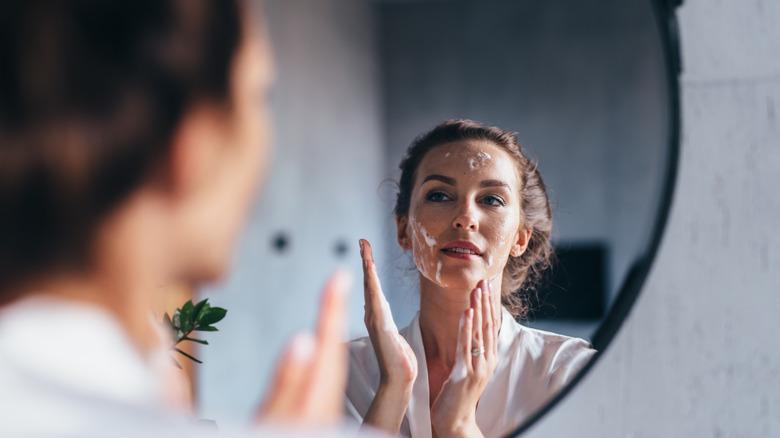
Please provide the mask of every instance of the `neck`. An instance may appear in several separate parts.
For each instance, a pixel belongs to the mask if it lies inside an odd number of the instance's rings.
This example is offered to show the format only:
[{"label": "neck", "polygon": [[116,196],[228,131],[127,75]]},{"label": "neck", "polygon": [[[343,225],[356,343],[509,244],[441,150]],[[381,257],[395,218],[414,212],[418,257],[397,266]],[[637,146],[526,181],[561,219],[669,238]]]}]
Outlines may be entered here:
[{"label": "neck", "polygon": [[[460,319],[463,314],[470,306],[470,296],[473,289],[463,290],[451,289],[438,285],[420,274],[420,293],[421,297],[420,310],[420,326],[427,363],[438,362],[450,369],[454,364],[457,345]],[[501,304],[500,294],[502,277],[499,275],[491,281],[491,286],[496,293],[491,297],[494,308],[500,308]]]},{"label": "neck", "polygon": [[93,263],[89,272],[64,274],[44,279],[29,286],[27,290],[42,296],[49,296],[99,307],[113,315],[139,353],[144,357],[160,345],[161,340],[150,318],[152,299],[166,281],[165,273],[164,238],[160,224],[160,205],[148,197],[137,195],[125,203],[105,220],[95,235],[93,249]]}]

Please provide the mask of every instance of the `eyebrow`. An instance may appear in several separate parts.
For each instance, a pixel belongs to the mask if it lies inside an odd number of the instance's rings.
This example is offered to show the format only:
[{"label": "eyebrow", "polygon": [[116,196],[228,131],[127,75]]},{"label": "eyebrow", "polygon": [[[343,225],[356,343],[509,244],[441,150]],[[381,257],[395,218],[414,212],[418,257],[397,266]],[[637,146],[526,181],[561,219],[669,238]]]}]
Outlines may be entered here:
[{"label": "eyebrow", "polygon": [[504,187],[508,189],[510,189],[510,185],[505,182],[498,180],[486,180],[481,182],[480,186],[484,188],[487,187]]},{"label": "eyebrow", "polygon": [[[455,186],[456,182],[454,178],[449,177],[437,174],[431,174],[424,178],[421,184],[423,184],[428,181],[434,180],[442,182],[449,185]],[[505,182],[500,180],[486,180],[481,182],[480,187],[484,188],[491,187],[503,187],[511,190],[510,185]]]},{"label": "eyebrow", "polygon": [[421,184],[423,184],[428,181],[431,180],[437,180],[449,185],[455,186],[456,184],[454,179],[446,176],[436,174],[432,174],[425,177]]}]

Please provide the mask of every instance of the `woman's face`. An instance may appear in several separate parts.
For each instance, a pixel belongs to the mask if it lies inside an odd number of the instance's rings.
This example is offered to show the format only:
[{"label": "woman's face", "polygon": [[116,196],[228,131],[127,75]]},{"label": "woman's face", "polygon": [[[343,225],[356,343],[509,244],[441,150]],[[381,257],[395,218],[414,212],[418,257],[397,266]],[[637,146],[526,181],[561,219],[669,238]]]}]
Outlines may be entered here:
[{"label": "woman's face", "polygon": [[424,156],[418,167],[412,191],[408,217],[398,217],[398,235],[400,246],[412,249],[416,266],[426,279],[442,287],[457,290],[472,290],[481,279],[492,280],[501,274],[512,251],[523,252],[530,234],[521,229],[520,178],[513,158],[500,147],[486,141],[459,141],[435,147]]},{"label": "woman's face", "polygon": [[204,116],[193,123],[188,147],[205,151],[190,161],[199,163],[191,166],[199,169],[180,211],[180,220],[174,228],[179,237],[179,259],[184,264],[180,268],[184,275],[196,281],[208,281],[222,277],[229,264],[235,241],[244,224],[260,184],[267,174],[271,147],[271,121],[267,96],[273,79],[273,61],[267,37],[252,29],[247,33],[233,60],[231,80],[231,98],[229,110],[215,113],[206,111]]}]

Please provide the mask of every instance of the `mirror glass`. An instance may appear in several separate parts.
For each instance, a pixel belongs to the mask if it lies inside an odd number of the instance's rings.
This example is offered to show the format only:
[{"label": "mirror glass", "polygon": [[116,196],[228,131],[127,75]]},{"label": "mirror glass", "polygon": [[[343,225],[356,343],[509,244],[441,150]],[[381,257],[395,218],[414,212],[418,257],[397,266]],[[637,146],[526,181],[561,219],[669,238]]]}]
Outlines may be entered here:
[{"label": "mirror glass", "polygon": [[675,115],[664,42],[651,0],[328,0],[295,1],[264,0],[264,17],[275,47],[278,77],[273,99],[277,147],[272,170],[237,255],[234,271],[226,283],[202,292],[229,311],[220,333],[211,337],[198,378],[199,403],[205,418],[249,417],[273,370],[273,361],[290,335],[314,325],[319,287],[333,267],[347,266],[356,276],[348,324],[351,337],[364,336],[361,268],[356,240],[366,237],[372,242],[382,283],[398,327],[407,326],[419,308],[419,288],[412,258],[397,246],[392,208],[395,198],[398,162],[413,138],[448,118],[467,118],[516,132],[525,151],[537,161],[554,207],[553,241],[559,261],[538,290],[538,304],[524,325],[592,341],[639,263],[649,263],[663,218],[675,148],[670,146]]}]

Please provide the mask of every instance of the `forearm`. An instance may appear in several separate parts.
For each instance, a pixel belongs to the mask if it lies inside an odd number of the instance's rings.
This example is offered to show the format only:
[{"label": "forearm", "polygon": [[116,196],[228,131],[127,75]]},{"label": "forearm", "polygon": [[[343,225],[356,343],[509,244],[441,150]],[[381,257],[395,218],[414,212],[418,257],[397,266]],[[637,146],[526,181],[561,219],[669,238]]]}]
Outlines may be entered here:
[{"label": "forearm", "polygon": [[364,418],[363,423],[390,433],[394,435],[398,435],[400,430],[400,426],[411,397],[412,387],[401,387],[381,384]]}]

